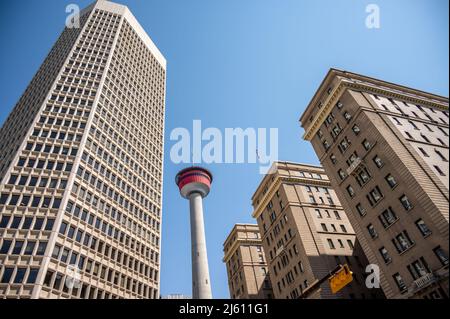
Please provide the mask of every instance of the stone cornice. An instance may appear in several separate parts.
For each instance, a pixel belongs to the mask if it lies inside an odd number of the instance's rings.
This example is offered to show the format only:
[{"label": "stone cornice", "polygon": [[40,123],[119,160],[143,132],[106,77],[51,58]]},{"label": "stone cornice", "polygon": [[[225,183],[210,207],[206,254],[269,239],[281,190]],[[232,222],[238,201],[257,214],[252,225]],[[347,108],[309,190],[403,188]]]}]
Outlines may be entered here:
[{"label": "stone cornice", "polygon": [[228,262],[232,254],[234,254],[234,253],[240,245],[246,245],[244,244],[251,245],[262,245],[262,240],[261,238],[257,239],[239,238],[237,238],[228,250],[228,251],[225,255],[222,260],[224,262]]},{"label": "stone cornice", "polygon": [[264,196],[263,200],[257,206],[252,214],[252,218],[258,218],[266,207],[275,194],[281,184],[299,184],[321,186],[326,186],[330,187],[331,185],[330,181],[328,180],[311,179],[299,177],[289,177],[277,176],[274,182],[270,186],[269,190]]},{"label": "stone cornice", "polygon": [[352,89],[389,97],[399,99],[413,103],[437,108],[448,112],[448,103],[447,105],[436,102],[426,98],[421,98],[410,93],[404,93],[397,90],[381,87],[367,83],[354,81],[345,79],[341,79],[323,104],[321,111],[317,113],[312,122],[302,137],[306,140],[311,141],[319,129],[325,119],[331,112],[337,102],[346,89]]}]

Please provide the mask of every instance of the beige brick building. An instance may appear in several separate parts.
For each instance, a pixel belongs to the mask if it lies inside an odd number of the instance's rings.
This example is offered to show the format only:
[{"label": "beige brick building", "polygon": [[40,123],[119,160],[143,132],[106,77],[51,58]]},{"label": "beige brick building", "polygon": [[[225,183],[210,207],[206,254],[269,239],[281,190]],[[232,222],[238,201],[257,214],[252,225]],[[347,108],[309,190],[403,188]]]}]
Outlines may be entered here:
[{"label": "beige brick building", "polygon": [[0,298],[159,298],[160,239],[163,145],[166,61],[131,13],[125,6],[106,1],[97,1],[81,12],[80,28],[65,28],[0,131]]},{"label": "beige brick building", "polygon": [[448,99],[443,97],[349,72],[332,69],[328,73],[301,118],[301,124],[305,130],[304,138],[311,142],[346,212],[366,255],[371,263],[379,265],[381,272],[381,286],[387,298],[448,298],[449,206],[449,143],[449,124]]},{"label": "beige brick building", "polygon": [[261,237],[258,226],[253,224],[236,224],[231,231],[224,244],[224,261],[226,265],[231,299],[273,299],[273,293],[270,280],[268,276],[268,270]]},{"label": "beige brick building", "polygon": [[254,208],[253,217],[257,219],[269,268],[269,276],[271,280],[275,298],[299,298],[303,293],[315,280],[319,280],[340,264],[348,264],[354,273],[354,281],[335,296],[331,292],[328,283],[324,283],[318,291],[308,297],[318,299],[345,298],[381,298],[380,289],[368,290],[365,285],[365,269],[367,261],[355,236],[354,231],[323,169],[317,166],[287,162],[276,162],[271,169],[271,173],[265,176],[252,198],[252,203]]}]

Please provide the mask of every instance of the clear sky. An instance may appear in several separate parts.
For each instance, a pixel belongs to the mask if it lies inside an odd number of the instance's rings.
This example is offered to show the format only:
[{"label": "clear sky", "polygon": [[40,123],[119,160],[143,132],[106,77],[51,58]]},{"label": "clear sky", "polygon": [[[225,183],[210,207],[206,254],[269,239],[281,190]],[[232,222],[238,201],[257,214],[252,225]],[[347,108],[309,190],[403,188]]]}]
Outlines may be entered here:
[{"label": "clear sky", "polygon": [[[173,143],[167,138],[174,127],[192,128],[192,120],[201,119],[203,127],[279,128],[279,158],[285,160],[318,164],[318,160],[309,144],[301,140],[302,131],[297,120],[330,67],[340,68],[442,95],[448,96],[449,76],[449,2],[444,0],[191,0],[123,0],[117,1],[127,5],[164,55],[168,61],[163,223],[162,243],[161,294],[178,293],[191,295],[190,245],[188,203],[179,196],[174,180],[177,171],[185,166],[172,164],[168,155]],[[7,116],[44,59],[63,27],[66,18],[65,7],[72,2],[84,7],[92,1],[86,0],[59,0],[25,1],[1,0],[0,6],[0,126]],[[229,297],[225,265],[222,261],[222,244],[234,223],[252,222],[251,197],[261,179],[256,164],[219,164],[209,166],[215,176],[212,192],[204,202],[206,231],[213,296],[224,299]],[[365,27],[366,5],[376,3],[380,7],[381,26],[378,30]]]}]

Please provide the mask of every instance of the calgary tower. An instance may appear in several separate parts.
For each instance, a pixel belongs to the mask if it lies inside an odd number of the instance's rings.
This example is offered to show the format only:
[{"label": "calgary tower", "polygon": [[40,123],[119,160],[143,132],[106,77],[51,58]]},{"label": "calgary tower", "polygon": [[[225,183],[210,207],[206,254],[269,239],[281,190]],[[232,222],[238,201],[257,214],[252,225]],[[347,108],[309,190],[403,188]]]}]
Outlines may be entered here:
[{"label": "calgary tower", "polygon": [[203,206],[202,201],[209,193],[212,181],[212,174],[206,169],[199,167],[190,167],[180,171],[176,177],[176,183],[179,187],[180,193],[184,198],[189,199],[190,205],[191,244],[192,262],[192,278],[193,284],[192,289],[193,299],[211,299],[212,297],[208,264],[204,225],[203,214]]}]

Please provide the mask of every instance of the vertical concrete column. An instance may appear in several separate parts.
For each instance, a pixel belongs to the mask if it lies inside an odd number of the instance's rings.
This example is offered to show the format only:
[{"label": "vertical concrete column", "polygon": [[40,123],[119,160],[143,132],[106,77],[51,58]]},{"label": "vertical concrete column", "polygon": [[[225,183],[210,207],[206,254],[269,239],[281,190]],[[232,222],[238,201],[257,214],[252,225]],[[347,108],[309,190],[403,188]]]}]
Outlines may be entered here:
[{"label": "vertical concrete column", "polygon": [[204,225],[203,214],[202,195],[198,192],[193,192],[189,195],[190,209],[191,239],[192,251],[192,261],[193,299],[211,299],[212,297],[209,272]]}]

